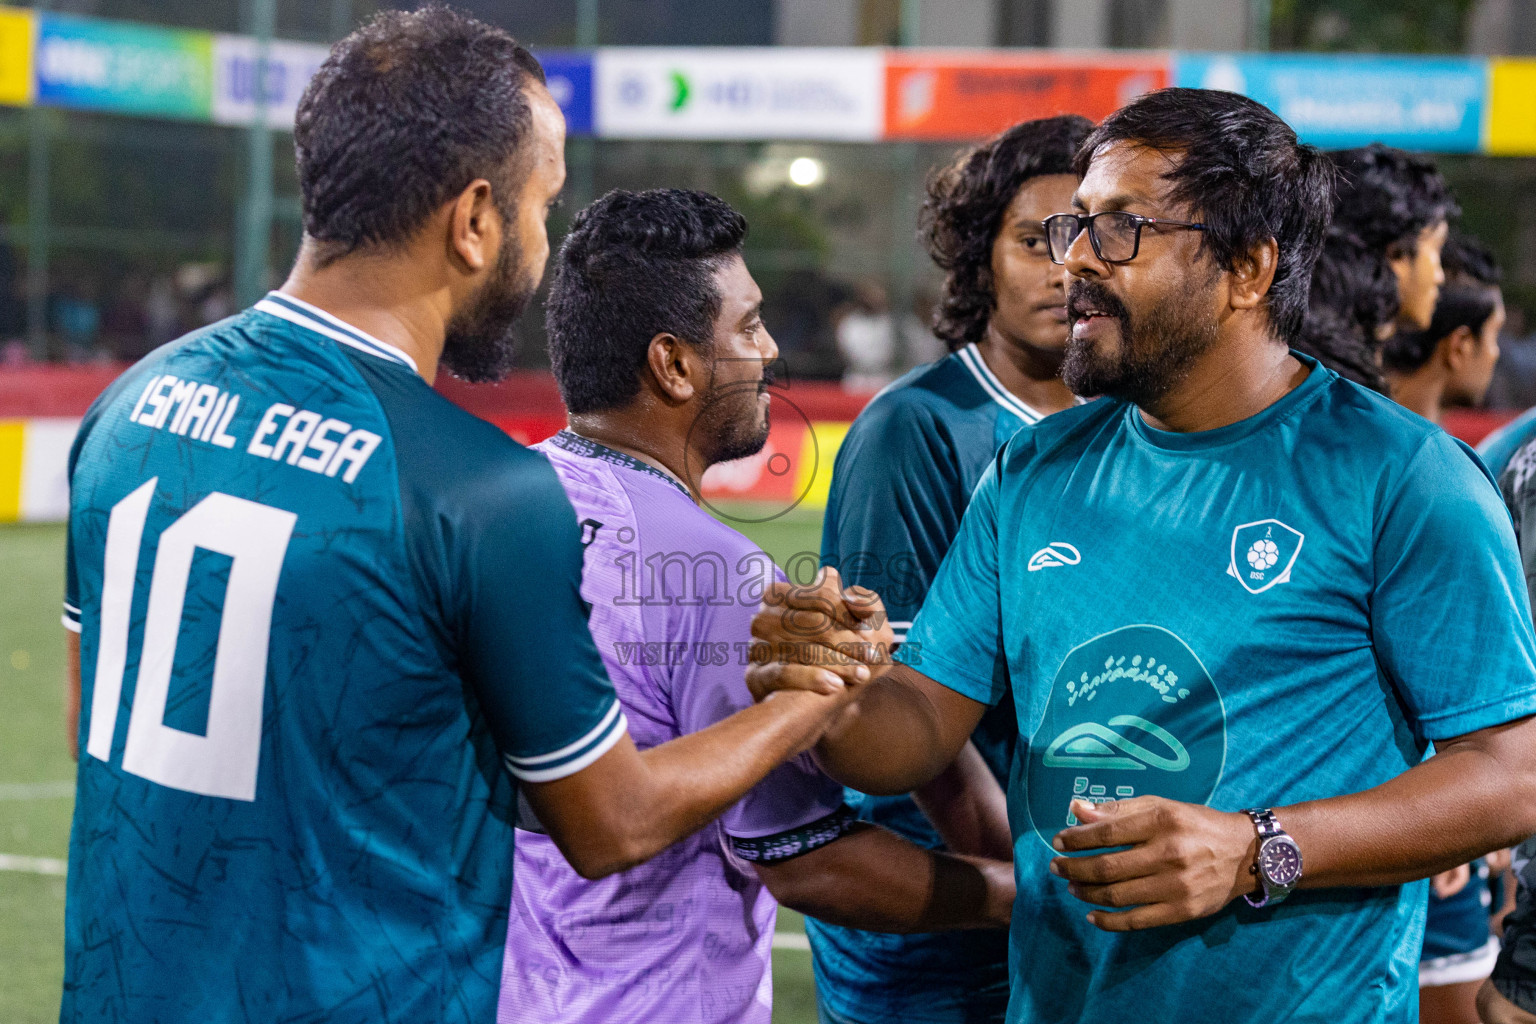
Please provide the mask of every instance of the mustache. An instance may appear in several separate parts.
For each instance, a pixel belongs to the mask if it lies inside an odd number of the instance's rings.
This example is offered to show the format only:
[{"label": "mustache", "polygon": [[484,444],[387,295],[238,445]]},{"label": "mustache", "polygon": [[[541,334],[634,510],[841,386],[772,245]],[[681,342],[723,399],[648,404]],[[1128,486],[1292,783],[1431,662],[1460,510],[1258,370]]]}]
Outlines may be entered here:
[{"label": "mustache", "polygon": [[776,379],[773,370],[771,366],[765,366],[758,387],[760,393],[765,391],[774,384]]},{"label": "mustache", "polygon": [[1067,302],[1067,313],[1070,321],[1081,320],[1088,310],[1096,310],[1116,318],[1125,323],[1128,319],[1128,311],[1122,302],[1104,285],[1098,282],[1091,281],[1074,280],[1068,289]]}]

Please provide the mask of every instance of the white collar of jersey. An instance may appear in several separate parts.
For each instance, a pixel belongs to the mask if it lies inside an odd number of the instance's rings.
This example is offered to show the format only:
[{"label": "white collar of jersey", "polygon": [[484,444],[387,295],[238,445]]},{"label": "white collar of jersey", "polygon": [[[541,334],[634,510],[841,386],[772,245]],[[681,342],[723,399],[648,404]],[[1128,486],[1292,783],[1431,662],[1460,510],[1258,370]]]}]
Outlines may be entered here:
[{"label": "white collar of jersey", "polygon": [[1044,417],[1041,413],[1026,404],[1007,389],[986,364],[976,344],[972,342],[957,350],[955,354],[971,373],[986,393],[999,405],[1028,424],[1034,424]]},{"label": "white collar of jersey", "polygon": [[420,372],[413,358],[401,349],[380,340],[313,305],[289,295],[274,291],[258,302],[254,308],[308,329],[338,342],[376,357],[408,366],[414,372]]}]

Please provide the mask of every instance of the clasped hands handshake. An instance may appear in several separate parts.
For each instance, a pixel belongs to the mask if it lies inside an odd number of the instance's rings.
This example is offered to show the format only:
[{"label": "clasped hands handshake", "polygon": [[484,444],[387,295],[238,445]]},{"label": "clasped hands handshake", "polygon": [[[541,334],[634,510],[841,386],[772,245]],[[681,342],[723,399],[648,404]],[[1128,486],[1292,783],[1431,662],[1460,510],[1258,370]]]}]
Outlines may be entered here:
[{"label": "clasped hands handshake", "polygon": [[[1122,932],[1184,922],[1214,914],[1236,898],[1255,889],[1256,832],[1247,815],[1149,796],[1099,805],[1074,800],[1071,809],[1080,823],[1056,834],[1052,845],[1061,854],[1050,861],[1049,870],[1063,880],[1072,895],[1094,907],[1087,920],[1105,931]],[[859,586],[844,588],[836,569],[823,568],[811,585],[773,584],[753,621],[754,649],[746,680],[755,700],[762,701],[781,691],[805,691],[846,698],[846,704],[830,721],[820,743],[832,745],[859,714],[859,699],[873,686],[911,686],[926,681],[917,671],[892,661],[895,638],[879,595]]]}]

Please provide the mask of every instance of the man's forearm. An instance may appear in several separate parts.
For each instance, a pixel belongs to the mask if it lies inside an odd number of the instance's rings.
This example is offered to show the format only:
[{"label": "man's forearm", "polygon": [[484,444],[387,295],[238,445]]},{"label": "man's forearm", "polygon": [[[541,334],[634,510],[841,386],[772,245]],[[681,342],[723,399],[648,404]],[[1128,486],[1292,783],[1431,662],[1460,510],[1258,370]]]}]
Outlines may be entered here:
[{"label": "man's forearm", "polygon": [[823,732],[833,712],[847,704],[848,696],[800,692],[777,694],[703,730],[640,752],[627,734],[599,759],[573,775],[543,783],[525,783],[525,793],[535,813],[574,868],[586,878],[597,878],[633,867],[707,824],[744,795],[777,765],[809,748]]},{"label": "man's forearm", "polygon": [[862,823],[857,830],[819,849],[778,865],[758,866],[758,872],[777,900],[786,906],[829,923],[870,931],[906,933],[1007,926],[1015,893],[1011,863],[926,850],[882,828]]},{"label": "man's forearm", "polygon": [[1431,758],[1382,785],[1360,793],[1276,809],[1277,818],[1296,841],[1304,856],[1303,887],[1369,886],[1400,884],[1444,871],[1496,849],[1517,844],[1536,828],[1536,721],[1527,719],[1446,742]]},{"label": "man's forearm", "polygon": [[955,741],[943,734],[941,713],[912,681],[912,671],[900,665],[861,689],[854,708],[835,724],[816,747],[816,758],[829,775],[848,786],[868,794],[887,795],[907,793],[933,780],[950,764],[969,735],[969,729]]},{"label": "man's forearm", "polygon": [[947,849],[952,852],[1012,861],[1013,853],[1012,836],[1008,820],[1006,795],[973,743],[967,742],[959,756],[929,783],[913,791],[913,799],[942,837]]},{"label": "man's forearm", "polygon": [[809,749],[825,729],[832,703],[845,703],[847,698],[785,693],[745,709],[712,726],[641,752],[644,769],[634,794],[636,815],[650,826],[637,822],[644,848],[642,860],[685,837],[724,812],[781,763]]}]

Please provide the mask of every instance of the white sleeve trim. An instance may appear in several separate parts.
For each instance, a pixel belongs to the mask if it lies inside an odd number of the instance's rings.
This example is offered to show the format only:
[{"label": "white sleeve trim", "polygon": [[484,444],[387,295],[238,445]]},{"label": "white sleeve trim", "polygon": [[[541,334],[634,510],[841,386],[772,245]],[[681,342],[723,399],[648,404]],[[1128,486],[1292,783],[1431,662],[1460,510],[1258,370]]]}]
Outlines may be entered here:
[{"label": "white sleeve trim", "polygon": [[531,768],[571,756],[589,744],[593,742],[609,728],[614,718],[623,715],[619,702],[615,699],[608,710],[598,724],[580,738],[554,751],[543,754],[523,757],[508,754],[507,760],[521,767]]},{"label": "white sleeve trim", "polygon": [[[532,758],[517,759],[510,755],[505,756],[506,767],[515,778],[527,782],[549,782],[573,775],[592,764],[614,746],[627,732],[627,721],[616,699],[612,708],[596,728],[581,739],[556,752]],[[573,752],[574,756],[545,768],[527,767],[532,764],[545,763]]]}]

